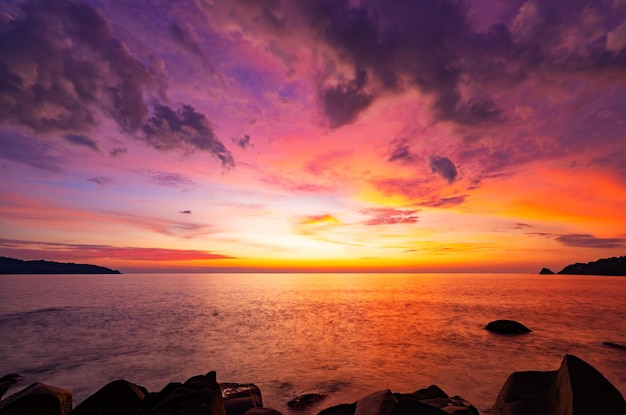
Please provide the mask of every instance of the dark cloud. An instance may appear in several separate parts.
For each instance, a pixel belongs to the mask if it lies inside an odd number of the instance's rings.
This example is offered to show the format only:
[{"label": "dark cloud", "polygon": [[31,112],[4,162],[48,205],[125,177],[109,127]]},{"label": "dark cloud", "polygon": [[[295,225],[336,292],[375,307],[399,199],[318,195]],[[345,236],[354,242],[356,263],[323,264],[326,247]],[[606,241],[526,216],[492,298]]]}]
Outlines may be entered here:
[{"label": "dark cloud", "polygon": [[417,210],[411,210],[388,208],[375,208],[371,209],[368,209],[361,211],[365,214],[373,217],[364,223],[369,226],[404,224],[413,224],[418,222],[419,218],[416,214]]},{"label": "dark cloud", "polygon": [[415,161],[416,157],[411,151],[406,139],[402,139],[400,140],[395,140],[391,143],[390,148],[388,160],[390,162],[401,162],[406,163]]},{"label": "dark cloud", "polygon": [[195,186],[195,182],[186,176],[182,175],[178,173],[173,173],[161,171],[154,171],[152,172],[147,172],[149,177],[150,181],[161,186],[179,188],[183,188],[183,189]]},{"label": "dark cloud", "polygon": [[566,246],[589,248],[618,248],[626,246],[626,238],[599,238],[589,234],[567,234],[556,237],[556,240]]},{"label": "dark cloud", "polygon": [[35,168],[49,172],[57,173],[63,171],[64,159],[58,156],[52,141],[40,140],[12,132],[2,132],[0,135],[0,157],[12,161],[28,165]]},{"label": "dark cloud", "polygon": [[374,96],[364,91],[367,84],[367,72],[360,70],[357,74],[356,78],[350,81],[326,87],[321,92],[321,97],[323,109],[331,128],[337,128],[355,121],[360,112],[366,109],[372,103]]},{"label": "dark cloud", "polygon": [[447,180],[450,185],[456,180],[458,172],[453,162],[449,158],[435,155],[431,155],[429,159],[429,166],[432,172],[437,174]]},{"label": "dark cloud", "polygon": [[251,137],[247,134],[242,137],[238,138],[232,138],[232,142],[239,147],[243,149],[245,149],[253,145],[251,143]]},{"label": "dark cloud", "polygon": [[118,147],[110,151],[110,155],[113,157],[117,157],[123,154],[125,154],[127,153],[127,149],[126,148]]},{"label": "dark cloud", "polygon": [[178,150],[190,155],[197,151],[204,151],[208,152],[221,161],[222,166],[226,169],[234,167],[235,163],[231,153],[215,135],[212,125],[205,115],[196,111],[192,106],[183,104],[181,108],[176,111],[167,106],[155,103],[153,116],[146,121],[143,126],[144,138],[150,145],[159,150],[165,151],[172,150]]},{"label": "dark cloud", "polygon": [[190,214],[193,212],[190,210],[183,210],[179,212],[182,214]]},{"label": "dark cloud", "polygon": [[74,145],[86,147],[98,153],[102,153],[99,147],[97,142],[89,137],[79,134],[67,134],[62,136],[62,138]]},{"label": "dark cloud", "polygon": [[114,183],[114,181],[112,178],[103,176],[104,177],[96,177],[87,179],[88,181],[98,185],[106,186]]},{"label": "dark cloud", "polygon": [[[177,111],[156,103],[151,118],[146,102],[152,94],[165,99],[166,76],[161,62],[153,58],[149,67],[137,59],[123,42],[113,36],[112,26],[100,10],[86,3],[63,0],[28,0],[19,6],[0,32],[0,123],[25,126],[39,133],[62,133],[62,137],[69,142],[99,151],[97,143],[84,134],[96,128],[101,114],[113,119],[120,129],[131,136],[139,134],[150,144],[161,150],[178,150],[189,154],[197,150],[208,152],[220,160],[225,169],[233,167],[234,161],[230,153],[216,136],[207,118],[187,104]],[[174,39],[193,53],[202,54],[193,36],[175,23],[171,28]]]},{"label": "dark cloud", "polygon": [[20,9],[0,34],[0,122],[27,126],[38,132],[78,132],[89,131],[97,122],[97,112],[102,112],[115,120],[124,131],[133,131],[140,127],[148,112],[143,99],[143,92],[157,87],[156,69],[147,67],[131,55],[126,45],[114,37],[111,26],[100,10],[85,3],[62,0],[43,0],[22,2]]}]

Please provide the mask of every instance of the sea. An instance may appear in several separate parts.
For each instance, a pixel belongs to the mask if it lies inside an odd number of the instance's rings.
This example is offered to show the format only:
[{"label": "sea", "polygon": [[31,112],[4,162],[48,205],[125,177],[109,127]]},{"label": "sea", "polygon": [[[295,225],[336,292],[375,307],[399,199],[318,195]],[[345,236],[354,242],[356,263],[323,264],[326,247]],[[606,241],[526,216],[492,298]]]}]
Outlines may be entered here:
[{"label": "sea", "polygon": [[[216,370],[218,382],[254,383],[261,388],[264,405],[288,414],[314,414],[325,407],[354,401],[383,388],[404,394],[434,384],[451,395],[459,395],[487,414],[509,374],[515,371],[558,369],[565,354],[574,354],[599,370],[623,395],[626,391],[626,350],[603,345],[605,341],[626,345],[626,277],[508,274],[133,274],[113,275],[0,275],[0,374],[19,373],[25,379],[11,388],[5,397],[36,381],[71,390],[75,406],[110,381],[122,378],[156,392],[171,382],[182,382],[193,376]],[[486,331],[485,324],[496,319],[515,319],[533,330],[528,335],[504,336]],[[327,399],[305,410],[295,411],[286,406],[290,398],[306,393],[323,393]]]}]

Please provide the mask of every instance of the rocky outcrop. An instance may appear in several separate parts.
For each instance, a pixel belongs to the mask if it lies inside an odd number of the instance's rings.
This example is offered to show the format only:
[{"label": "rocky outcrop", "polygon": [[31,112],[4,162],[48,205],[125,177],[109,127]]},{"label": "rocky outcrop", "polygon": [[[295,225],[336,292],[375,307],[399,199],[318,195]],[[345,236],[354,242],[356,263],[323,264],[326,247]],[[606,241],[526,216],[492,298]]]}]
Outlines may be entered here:
[{"label": "rocky outcrop", "polygon": [[65,415],[69,413],[72,407],[72,393],[68,390],[63,389],[39,383],[34,383],[23,390],[8,397],[0,403],[0,415]]},{"label": "rocky outcrop", "polygon": [[6,393],[11,386],[23,378],[18,374],[11,374],[0,377],[0,399]]},{"label": "rocky outcrop", "polygon": [[600,259],[596,261],[585,263],[580,263],[570,264],[557,273],[559,274],[578,275],[590,275],[613,276],[626,276],[626,256],[616,257]]},{"label": "rocky outcrop", "polygon": [[500,334],[522,334],[531,332],[532,330],[517,321],[501,319],[488,323],[485,328],[486,330]]},{"label": "rocky outcrop", "polygon": [[87,264],[62,263],[50,261],[36,260],[25,261],[17,259],[4,257],[0,257],[0,274],[121,274],[119,271],[99,266]]},{"label": "rocky outcrop", "polygon": [[309,407],[325,399],[327,395],[316,393],[308,393],[306,394],[299,395],[289,400],[287,404],[290,408],[297,409],[304,409]]},{"label": "rocky outcrop", "polygon": [[554,275],[555,273],[549,269],[544,267],[544,269],[543,267],[539,273],[539,274],[546,275]]},{"label": "rocky outcrop", "polygon": [[545,415],[574,415],[583,414],[606,415],[626,415],[626,402],[621,394],[603,375],[590,365],[582,360],[572,355],[566,355],[559,370],[543,372],[536,371],[522,372],[516,372],[509,376],[498,396],[493,408],[493,413],[497,415],[520,415],[524,414]]}]

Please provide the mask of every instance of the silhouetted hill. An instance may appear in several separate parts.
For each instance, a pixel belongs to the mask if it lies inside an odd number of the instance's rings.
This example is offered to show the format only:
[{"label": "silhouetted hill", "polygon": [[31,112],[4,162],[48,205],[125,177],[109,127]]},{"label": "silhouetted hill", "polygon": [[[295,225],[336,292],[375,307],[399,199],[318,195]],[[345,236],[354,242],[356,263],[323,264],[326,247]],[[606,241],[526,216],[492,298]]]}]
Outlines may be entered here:
[{"label": "silhouetted hill", "polygon": [[594,275],[617,276],[626,276],[626,256],[616,257],[600,259],[594,262],[584,263],[577,263],[568,265],[562,270],[558,272],[558,274],[581,275]]},{"label": "silhouetted hill", "polygon": [[99,266],[87,264],[63,263],[40,260],[35,260],[25,261],[17,259],[4,257],[0,257],[0,274],[121,274],[119,271]]}]

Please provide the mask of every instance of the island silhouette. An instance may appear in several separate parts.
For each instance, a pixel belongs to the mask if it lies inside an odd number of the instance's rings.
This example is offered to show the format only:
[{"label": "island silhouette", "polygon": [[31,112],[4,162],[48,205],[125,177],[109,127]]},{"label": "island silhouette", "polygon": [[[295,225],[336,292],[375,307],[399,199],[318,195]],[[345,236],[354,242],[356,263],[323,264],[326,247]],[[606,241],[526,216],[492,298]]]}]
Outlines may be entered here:
[{"label": "island silhouette", "polygon": [[5,257],[0,257],[0,274],[121,274],[119,270],[114,270],[100,266],[88,264],[62,263],[42,260],[30,260],[26,261],[18,259]]}]

